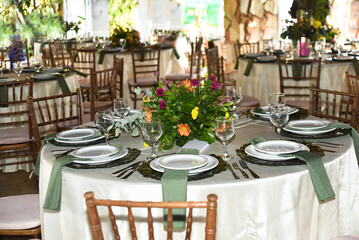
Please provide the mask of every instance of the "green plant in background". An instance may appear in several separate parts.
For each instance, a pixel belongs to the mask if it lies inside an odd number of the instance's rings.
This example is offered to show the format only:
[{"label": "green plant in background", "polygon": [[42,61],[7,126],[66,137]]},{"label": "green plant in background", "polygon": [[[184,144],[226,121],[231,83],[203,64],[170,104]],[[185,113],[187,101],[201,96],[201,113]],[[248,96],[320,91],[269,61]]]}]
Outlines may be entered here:
[{"label": "green plant in background", "polygon": [[0,36],[0,42],[7,41],[12,36],[16,34],[21,34],[22,37],[28,39],[34,39],[40,36],[46,36],[55,33],[62,33],[62,23],[61,19],[62,5],[62,0],[56,0],[4,0],[0,2],[0,32],[2,33]]},{"label": "green plant in background", "polygon": [[114,34],[115,29],[122,28],[131,28],[135,23],[135,18],[136,14],[134,12],[138,4],[138,0],[108,0],[109,17],[110,29],[110,35]]}]

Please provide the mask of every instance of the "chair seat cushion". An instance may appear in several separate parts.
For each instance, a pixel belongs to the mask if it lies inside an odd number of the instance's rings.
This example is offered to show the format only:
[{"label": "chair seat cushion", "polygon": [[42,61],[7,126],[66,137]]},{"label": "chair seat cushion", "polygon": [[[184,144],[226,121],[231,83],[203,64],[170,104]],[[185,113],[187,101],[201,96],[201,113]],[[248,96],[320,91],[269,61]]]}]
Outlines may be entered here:
[{"label": "chair seat cushion", "polygon": [[188,79],[192,79],[192,78],[189,73],[169,73],[171,74],[167,74],[165,77],[166,80],[175,81],[182,81]]},{"label": "chair seat cushion", "polygon": [[29,229],[37,227],[41,224],[40,219],[40,213],[39,194],[28,194],[24,195],[12,196],[0,198],[0,229]]},{"label": "chair seat cushion", "polygon": [[137,78],[137,82],[135,84],[134,79],[130,79],[128,80],[128,84],[131,86],[138,86],[147,87],[154,86],[158,85],[158,82],[156,77],[145,77],[141,78]]},{"label": "chair seat cushion", "polygon": [[258,99],[254,97],[245,95],[243,95],[242,98],[241,102],[238,105],[237,103],[237,107],[255,107],[260,106],[260,103]]},{"label": "chair seat cushion", "polygon": [[[112,108],[113,103],[111,102],[113,101],[95,101],[95,109],[101,109],[108,108],[106,107]],[[84,113],[90,113],[91,111],[91,103],[87,101],[83,103]]]},{"label": "chair seat cushion", "polygon": [[15,128],[0,129],[0,137],[1,135],[0,141],[0,145],[4,145],[17,144],[29,142],[30,138],[29,137],[28,127],[13,127]]},{"label": "chair seat cushion", "polygon": [[80,81],[79,79],[80,88],[90,88],[90,80],[88,79],[81,79]]}]

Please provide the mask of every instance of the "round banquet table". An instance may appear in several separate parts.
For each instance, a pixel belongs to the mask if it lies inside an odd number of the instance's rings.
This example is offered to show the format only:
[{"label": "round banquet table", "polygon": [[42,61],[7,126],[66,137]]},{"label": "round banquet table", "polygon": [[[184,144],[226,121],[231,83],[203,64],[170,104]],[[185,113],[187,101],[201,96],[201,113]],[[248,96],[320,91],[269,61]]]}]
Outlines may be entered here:
[{"label": "round banquet table", "polygon": [[[268,102],[269,93],[280,91],[280,86],[279,69],[277,63],[254,63],[248,76],[243,75],[249,60],[240,57],[237,74],[237,85],[242,87],[242,94],[257,97],[260,101],[261,106],[266,106]],[[320,88],[341,91],[348,91],[348,89],[345,77],[345,72],[349,70],[349,73],[354,74],[354,69],[351,62],[346,62],[324,61],[321,67]],[[296,84],[301,85],[300,80]]]},{"label": "round banquet table", "polygon": [[[33,81],[33,98],[52,96],[62,94],[61,88],[56,80],[48,80],[44,81]],[[19,170],[24,170],[28,172],[33,169],[33,164],[21,164],[19,165],[14,165],[4,166],[0,167],[2,172],[13,172]],[[72,73],[69,73],[65,76],[65,80],[70,90],[74,92],[80,87],[77,78],[76,74]],[[13,158],[4,160],[6,163],[23,160],[22,158]],[[9,73],[7,74],[3,74],[3,77],[16,78],[16,73]],[[21,79],[29,77],[34,73],[21,73]],[[24,108],[27,109],[27,105],[25,104]],[[0,108],[0,112],[1,112],[3,108]],[[0,119],[0,122],[5,120]]]},{"label": "round banquet table", "polygon": [[[217,227],[217,239],[229,239],[298,240],[331,239],[339,235],[359,233],[359,188],[358,165],[351,137],[349,135],[325,140],[345,144],[334,153],[325,152],[323,159],[328,175],[336,195],[335,199],[322,203],[318,202],[306,165],[278,166],[279,167],[258,165],[249,163],[249,167],[261,177],[255,180],[247,171],[250,178],[245,178],[237,171],[241,179],[236,181],[228,170],[206,179],[188,182],[187,193],[187,201],[199,201],[206,200],[206,196],[211,193],[218,194]],[[60,212],[41,209],[42,233],[43,239],[77,239],[92,239],[86,211],[85,201],[83,196],[86,191],[93,191],[96,198],[149,201],[162,201],[161,181],[149,178],[144,178],[140,173],[136,172],[127,179],[120,179],[110,174],[126,165],[116,167],[97,169],[75,169],[64,166],[62,172],[62,199]],[[248,142],[251,138],[261,135],[271,139],[275,139],[274,130],[269,127],[269,123],[262,121],[250,121],[239,126],[235,136],[229,145],[229,152],[234,155],[236,149]],[[47,143],[41,153],[40,178],[40,207],[43,204],[53,163],[55,159],[52,150],[62,148]],[[133,147],[142,149],[141,154],[136,161],[145,159],[150,153],[149,148],[144,148],[142,139],[123,134],[117,139],[113,139],[111,143],[117,143],[127,147]],[[195,209],[192,239],[204,239],[204,219],[205,211]],[[147,239],[147,210],[134,212],[140,215],[136,226],[139,239]],[[162,224],[162,211],[153,211],[155,235],[155,239],[166,239]],[[114,239],[107,214],[107,209],[99,208],[101,218],[106,223],[101,223],[105,239]],[[122,239],[130,239],[130,232],[127,221],[117,221]],[[222,154],[222,147],[219,142],[215,142],[205,149],[204,154]],[[184,232],[174,234],[174,239],[183,239]],[[166,152],[174,152],[179,149],[176,147]]]}]

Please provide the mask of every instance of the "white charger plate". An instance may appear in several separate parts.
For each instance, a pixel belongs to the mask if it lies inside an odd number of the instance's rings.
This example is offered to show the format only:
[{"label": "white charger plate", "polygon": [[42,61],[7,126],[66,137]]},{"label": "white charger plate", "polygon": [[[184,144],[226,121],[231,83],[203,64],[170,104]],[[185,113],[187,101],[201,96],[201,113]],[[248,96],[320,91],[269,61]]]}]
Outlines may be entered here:
[{"label": "white charger plate", "polygon": [[[290,160],[296,158],[293,156],[287,157],[275,155],[268,154],[256,151],[253,145],[250,145],[245,148],[245,152],[250,156],[258,158],[262,160],[273,161],[283,161]],[[308,147],[302,144],[302,149],[300,150],[309,151],[310,149]]]},{"label": "white charger plate", "polygon": [[[218,165],[218,160],[214,157],[207,155],[199,155],[208,159],[208,164],[205,165],[201,167],[193,169],[189,171],[189,175],[193,175],[210,170],[214,168]],[[158,163],[159,160],[164,157],[160,157],[158,158],[157,158],[152,161],[151,160],[150,167],[154,170],[160,172],[164,172],[165,169],[161,167]]]},{"label": "white charger plate", "polygon": [[200,155],[186,154],[172,154],[174,155],[170,155],[162,157],[158,162],[159,166],[163,167],[162,168],[178,170],[188,170],[198,168],[208,164],[208,159],[205,157]]},{"label": "white charger plate", "polygon": [[330,132],[336,129],[336,127],[335,127],[328,129],[323,130],[319,129],[309,130],[308,131],[302,130],[297,130],[289,129],[285,127],[283,129],[288,132],[294,133],[300,135],[317,135]]},{"label": "white charger plate", "polygon": [[86,137],[90,137],[97,133],[98,131],[98,129],[90,128],[82,128],[80,129],[73,129],[61,132],[56,135],[57,138],[67,140],[81,139]]},{"label": "white charger plate", "polygon": [[86,143],[89,142],[96,141],[105,137],[106,136],[102,135],[94,138],[86,139],[69,140],[61,139],[60,139],[56,137],[55,136],[54,140],[61,143],[72,144]]},{"label": "white charger plate", "polygon": [[[253,115],[257,115],[263,118],[269,118],[269,106],[263,106],[265,107],[260,107],[267,113],[258,113],[254,112],[254,109],[251,109],[250,111]],[[288,106],[289,109],[288,114],[290,115],[295,113],[299,111],[299,109],[297,108],[293,108]]]},{"label": "white charger plate", "polygon": [[291,141],[279,140],[272,140],[274,141],[269,141],[261,142],[257,144],[253,145],[256,151],[272,155],[276,155],[290,153],[298,152],[298,151],[302,150],[302,144],[295,142]]},{"label": "white charger plate", "polygon": [[0,78],[0,82],[11,82],[16,80],[13,78]]},{"label": "white charger plate", "polygon": [[354,57],[352,56],[342,56],[338,57],[333,57],[332,59],[335,61],[350,61],[354,59]]},{"label": "white charger plate", "polygon": [[98,145],[96,146],[91,146],[80,148],[74,151],[73,151],[71,155],[78,158],[100,158],[109,156],[114,154],[119,151],[119,148],[109,145]]},{"label": "white charger plate", "polygon": [[287,125],[288,126],[294,129],[303,130],[313,130],[322,128],[327,126],[329,122],[317,120],[295,120],[293,121],[289,121]]},{"label": "white charger plate", "polygon": [[[125,157],[128,153],[127,147],[126,149],[125,147],[123,151],[119,151],[116,153],[112,155],[105,157],[91,159],[78,159],[73,162],[76,163],[91,165],[97,165],[106,163]],[[69,154],[71,154],[70,152]]]}]

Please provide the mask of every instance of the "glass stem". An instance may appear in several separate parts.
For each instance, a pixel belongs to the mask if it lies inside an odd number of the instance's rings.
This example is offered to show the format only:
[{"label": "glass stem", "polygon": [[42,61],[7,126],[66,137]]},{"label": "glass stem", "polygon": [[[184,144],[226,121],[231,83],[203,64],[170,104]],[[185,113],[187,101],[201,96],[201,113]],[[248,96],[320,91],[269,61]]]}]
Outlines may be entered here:
[{"label": "glass stem", "polygon": [[228,158],[229,157],[228,150],[228,141],[223,141],[223,158],[224,160]]},{"label": "glass stem", "polygon": [[109,145],[110,145],[109,142],[109,133],[107,132],[105,132],[105,136],[106,144]]},{"label": "glass stem", "polygon": [[278,135],[277,139],[280,140],[281,138],[281,127],[277,127],[275,128]]},{"label": "glass stem", "polygon": [[152,158],[157,156],[156,152],[155,151],[155,142],[151,142],[151,156],[150,157]]}]

